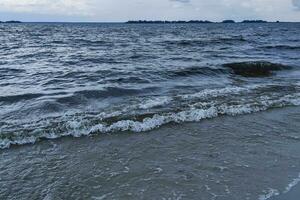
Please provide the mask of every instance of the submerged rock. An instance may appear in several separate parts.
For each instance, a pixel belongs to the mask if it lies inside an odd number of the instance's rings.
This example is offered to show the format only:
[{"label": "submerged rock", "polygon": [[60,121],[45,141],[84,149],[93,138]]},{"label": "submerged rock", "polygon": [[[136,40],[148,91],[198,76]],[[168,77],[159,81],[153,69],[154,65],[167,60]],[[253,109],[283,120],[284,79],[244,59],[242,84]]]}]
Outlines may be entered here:
[{"label": "submerged rock", "polygon": [[233,20],[223,20],[222,23],[235,23],[235,21]]},{"label": "submerged rock", "polygon": [[286,65],[268,62],[262,61],[252,61],[248,62],[244,62],[232,63],[225,64],[222,66],[229,68],[233,70],[234,74],[235,74],[247,77],[261,77],[268,76],[272,75],[273,71],[277,71],[291,69],[291,67]]}]

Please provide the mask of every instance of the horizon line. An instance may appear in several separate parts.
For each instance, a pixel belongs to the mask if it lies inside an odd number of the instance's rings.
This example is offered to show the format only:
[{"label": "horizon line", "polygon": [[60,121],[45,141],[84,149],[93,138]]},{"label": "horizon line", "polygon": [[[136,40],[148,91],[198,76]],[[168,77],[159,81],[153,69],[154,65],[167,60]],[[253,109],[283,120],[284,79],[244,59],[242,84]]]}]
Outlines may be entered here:
[{"label": "horizon line", "polygon": [[[201,20],[137,20],[119,21],[27,21],[13,20],[9,20],[1,21],[0,19],[0,23],[12,22],[13,21],[24,23],[119,23],[138,22],[142,23],[145,22],[184,22],[182,23],[193,21],[203,22],[220,23],[224,23],[224,21],[229,21],[227,20],[219,21]],[[272,21],[268,21],[262,20],[260,20],[265,22],[263,23],[300,23],[300,21],[278,21],[280,20]],[[245,21],[261,21],[259,20],[247,20],[237,21],[233,20],[235,24],[236,23],[241,23]]]}]

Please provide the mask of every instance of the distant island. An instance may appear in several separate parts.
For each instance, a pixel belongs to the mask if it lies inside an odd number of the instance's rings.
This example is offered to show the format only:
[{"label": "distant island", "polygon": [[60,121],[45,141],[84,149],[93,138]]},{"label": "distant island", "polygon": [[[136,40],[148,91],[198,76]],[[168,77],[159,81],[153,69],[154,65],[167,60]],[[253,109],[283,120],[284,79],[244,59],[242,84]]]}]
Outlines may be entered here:
[{"label": "distant island", "polygon": [[267,21],[261,20],[245,20],[240,23],[269,23]]},{"label": "distant island", "polygon": [[[239,22],[235,22],[234,20],[230,20],[224,20],[221,22],[214,22],[206,20],[191,20],[187,21],[181,20],[175,21],[171,21],[165,20],[167,21],[161,20],[131,20],[124,23],[131,24],[186,24],[184,23],[191,24],[202,24],[221,23],[270,23],[270,22],[262,20],[246,20]],[[0,25],[2,23],[22,23],[24,22],[13,20],[9,20],[11,21],[0,21]],[[279,21],[276,21],[276,23],[279,23]]]},{"label": "distant island", "polygon": [[236,22],[233,20],[225,20],[221,22],[214,22],[206,20],[199,20],[181,21],[183,20],[176,21],[172,21],[154,20],[135,20],[137,21],[132,20],[131,21],[127,21],[126,23],[131,24],[172,24],[185,23],[200,24],[217,23],[268,23],[267,21],[261,20],[245,20],[240,22]]},{"label": "distant island", "polygon": [[223,23],[237,23],[233,20],[225,20],[223,21],[221,22]]},{"label": "distant island", "polygon": [[166,21],[154,20],[156,21],[149,20],[151,21],[143,20],[139,20],[135,21],[129,21],[125,23],[134,24],[146,23],[149,24],[166,24],[181,23],[213,23],[213,22],[205,20],[206,21],[198,20],[183,21],[179,20],[181,21]]},{"label": "distant island", "polygon": [[10,20],[12,21],[0,21],[0,23],[23,23],[20,21]]}]

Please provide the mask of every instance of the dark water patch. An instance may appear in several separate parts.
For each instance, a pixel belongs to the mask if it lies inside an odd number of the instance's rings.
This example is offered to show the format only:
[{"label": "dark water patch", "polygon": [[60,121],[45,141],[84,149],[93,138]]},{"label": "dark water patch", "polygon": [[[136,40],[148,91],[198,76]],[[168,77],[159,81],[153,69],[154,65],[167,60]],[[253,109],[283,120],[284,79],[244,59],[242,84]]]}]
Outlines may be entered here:
[{"label": "dark water patch", "polygon": [[247,42],[247,40],[242,36],[237,36],[235,37],[224,37],[209,39],[191,39],[189,40],[185,39],[179,40],[167,40],[162,42],[161,44],[165,46],[169,46],[186,47],[198,47],[211,46],[217,44],[231,44],[236,43]]},{"label": "dark water patch", "polygon": [[211,40],[211,43],[226,43],[230,42],[228,43],[235,42],[246,42],[247,40],[242,36],[238,36],[234,37],[222,37],[214,39]]},{"label": "dark water patch", "polygon": [[9,63],[6,61],[0,61],[0,65],[5,65]]},{"label": "dark water patch", "polygon": [[65,44],[65,41],[57,40],[55,40],[50,43],[54,44]]},{"label": "dark water patch", "polygon": [[300,46],[283,45],[282,45],[267,45],[269,46],[264,46],[260,48],[266,49],[270,49],[285,50],[300,50]]},{"label": "dark water patch", "polygon": [[129,55],[129,59],[133,60],[137,60],[152,59],[157,59],[160,57],[152,55],[139,54],[135,54],[130,56]]},{"label": "dark water patch", "polygon": [[181,77],[185,77],[198,75],[213,76],[223,74],[229,73],[227,72],[229,71],[225,69],[205,67],[191,67],[189,68],[181,69],[174,71],[170,71],[167,73],[172,75],[170,76]]},{"label": "dark water patch", "polygon": [[80,39],[75,39],[75,40],[71,42],[73,43],[82,45],[95,46],[112,46],[115,45],[111,42],[106,41],[102,40],[96,40]]},{"label": "dark water patch", "polygon": [[38,98],[44,96],[44,94],[36,93],[37,94],[29,93],[27,94],[14,95],[8,96],[0,96],[0,102],[9,103],[13,103],[24,100],[29,100]]},{"label": "dark water patch", "polygon": [[263,37],[267,37],[271,35],[270,33],[257,33],[253,35],[256,35],[254,36]]},{"label": "dark water patch", "polygon": [[224,67],[232,69],[234,74],[243,76],[248,77],[261,77],[270,76],[272,75],[274,71],[286,70],[291,69],[291,67],[286,65],[275,63],[268,62],[264,61],[250,61],[248,62],[242,62],[223,64]]},{"label": "dark water patch", "polygon": [[97,58],[85,58],[78,60],[81,62],[87,63],[100,64],[123,64],[127,62],[121,61],[120,62],[120,58],[104,57],[99,57]]},{"label": "dark water patch", "polygon": [[72,78],[70,79],[75,78],[82,78],[80,77],[84,76],[85,72],[83,71],[70,71],[72,72],[68,72],[64,74],[57,76],[53,77],[59,79],[65,79]]},{"label": "dark water patch", "polygon": [[140,77],[135,76],[131,76],[129,77],[113,78],[107,79],[105,80],[111,83],[150,83],[152,82],[148,79],[147,79]]},{"label": "dark water patch", "polygon": [[38,61],[38,59],[48,59],[54,55],[54,53],[49,51],[46,51],[42,52],[37,52],[25,54],[16,56],[16,58],[25,59],[30,59],[36,61]]},{"label": "dark water patch", "polygon": [[40,103],[38,107],[35,108],[35,110],[39,111],[37,112],[49,113],[61,112],[65,107],[63,105],[56,102],[50,101],[45,101],[41,103]]},{"label": "dark water patch", "polygon": [[151,92],[157,89],[157,88],[152,87],[139,89],[129,89],[113,87],[109,87],[102,90],[84,90],[75,92],[70,96],[68,96],[62,97],[56,100],[59,103],[71,105],[76,105],[85,104],[88,100],[95,99],[103,99],[113,97],[120,97],[136,95],[143,93]]},{"label": "dark water patch", "polygon": [[170,46],[187,47],[202,46],[206,45],[206,42],[201,40],[166,40],[159,44],[166,46]]},{"label": "dark water patch", "polygon": [[265,94],[263,93],[267,94],[272,93],[274,94],[277,93],[281,93],[283,91],[287,93],[293,94],[297,92],[297,88],[293,85],[269,85],[268,87],[264,87],[258,88],[254,91],[256,92],[260,95]]},{"label": "dark water patch", "polygon": [[74,80],[63,79],[55,78],[53,79],[52,79],[42,84],[42,86],[57,85],[63,84],[65,83],[69,83],[73,81]]},{"label": "dark water patch", "polygon": [[56,99],[56,101],[57,103],[69,106],[74,106],[81,105],[87,103],[87,99],[86,99],[79,95],[70,95],[72,96],[67,96]]},{"label": "dark water patch", "polygon": [[80,67],[81,64],[79,60],[75,59],[76,60],[66,60],[62,61],[62,64],[68,66],[78,66],[79,65]]},{"label": "dark water patch", "polygon": [[172,57],[168,59],[174,61],[191,62],[197,62],[201,61],[201,59],[188,57],[185,57],[181,56],[183,57]]},{"label": "dark water patch", "polygon": [[141,90],[133,89],[118,88],[110,87],[111,88],[107,88],[104,90],[87,90],[75,92],[74,95],[78,95],[83,96],[86,98],[103,98],[108,97],[132,95],[137,94],[141,92]]},{"label": "dark water patch", "polygon": [[[0,73],[3,74],[11,74],[20,73],[24,73],[27,71],[25,69],[21,69],[9,68],[0,68]],[[0,63],[1,65],[1,61]]]}]

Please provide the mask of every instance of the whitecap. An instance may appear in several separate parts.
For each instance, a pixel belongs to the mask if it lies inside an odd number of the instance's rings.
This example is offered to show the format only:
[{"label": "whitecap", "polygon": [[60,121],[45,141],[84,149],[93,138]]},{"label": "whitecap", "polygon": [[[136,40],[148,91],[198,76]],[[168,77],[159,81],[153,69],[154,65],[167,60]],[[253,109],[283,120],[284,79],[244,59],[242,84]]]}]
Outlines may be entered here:
[{"label": "whitecap", "polygon": [[300,172],[297,178],[296,178],[290,183],[289,184],[285,189],[284,193],[287,193],[298,184],[300,183]]},{"label": "whitecap", "polygon": [[160,106],[163,106],[169,103],[172,99],[169,97],[158,97],[156,98],[147,100],[141,103],[138,107],[142,109],[148,109]]},{"label": "whitecap", "polygon": [[280,194],[278,190],[270,188],[267,192],[266,190],[266,194],[262,195],[259,196],[259,200],[267,200],[271,198],[271,197],[278,196]]}]

